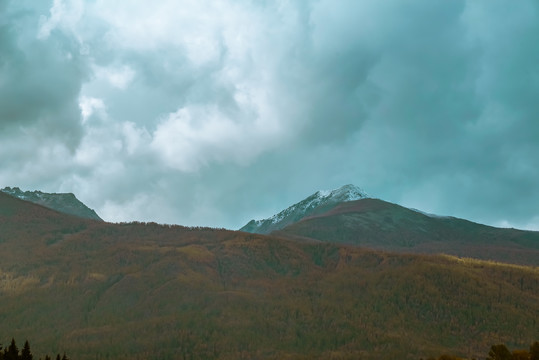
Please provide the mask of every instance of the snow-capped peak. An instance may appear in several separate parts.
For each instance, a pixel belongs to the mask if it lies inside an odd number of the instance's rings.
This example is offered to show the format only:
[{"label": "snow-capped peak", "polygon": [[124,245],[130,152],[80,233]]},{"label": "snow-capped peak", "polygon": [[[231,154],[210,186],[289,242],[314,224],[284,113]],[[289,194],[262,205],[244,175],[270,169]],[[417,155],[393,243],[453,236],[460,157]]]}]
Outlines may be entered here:
[{"label": "snow-capped peak", "polygon": [[253,220],[246,225],[240,230],[252,232],[267,233],[276,230],[281,229],[289,224],[296,222],[305,217],[314,215],[329,210],[334,207],[343,202],[352,201],[363,199],[369,196],[357,186],[349,184],[333,190],[321,190],[301,201],[276,214],[269,218],[260,220]]},{"label": "snow-capped peak", "polygon": [[316,193],[319,197],[325,199],[330,198],[334,198],[340,201],[353,201],[369,197],[366,192],[360,188],[352,184],[348,184],[341,187],[337,189],[331,190],[321,190]]}]

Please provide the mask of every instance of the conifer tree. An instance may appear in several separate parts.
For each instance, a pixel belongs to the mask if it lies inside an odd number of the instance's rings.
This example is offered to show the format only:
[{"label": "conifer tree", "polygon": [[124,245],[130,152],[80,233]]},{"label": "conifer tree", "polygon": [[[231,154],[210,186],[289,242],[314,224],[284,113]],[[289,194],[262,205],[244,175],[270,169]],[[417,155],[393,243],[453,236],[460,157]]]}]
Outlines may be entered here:
[{"label": "conifer tree", "polygon": [[24,344],[23,348],[21,352],[21,356],[20,359],[23,360],[33,360],[33,355],[31,354],[30,347],[27,339]]},{"label": "conifer tree", "polygon": [[10,344],[10,345],[4,352],[4,360],[19,360],[19,353],[18,348],[14,339],[13,337]]}]

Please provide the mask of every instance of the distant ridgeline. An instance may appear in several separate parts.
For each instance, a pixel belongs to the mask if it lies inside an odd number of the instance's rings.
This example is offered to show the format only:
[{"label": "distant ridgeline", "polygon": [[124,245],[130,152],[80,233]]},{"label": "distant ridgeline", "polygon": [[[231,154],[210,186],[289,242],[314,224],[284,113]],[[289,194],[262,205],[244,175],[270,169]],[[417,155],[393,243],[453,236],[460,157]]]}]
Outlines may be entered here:
[{"label": "distant ridgeline", "polygon": [[65,214],[72,215],[83,218],[102,221],[95,211],[89,208],[83,203],[76,198],[74,194],[70,193],[46,193],[39,191],[23,191],[17,187],[7,187],[0,190],[5,193],[23,200],[38,204]]},{"label": "distant ridgeline", "polygon": [[294,241],[311,241],[358,246],[372,249],[410,253],[436,254],[441,253],[458,256],[535,266],[539,266],[539,232],[492,227],[453,217],[435,215],[412,209],[371,197],[358,187],[353,185],[346,185],[338,189],[327,191],[320,191],[268,218],[260,220],[252,220],[239,230],[250,233],[269,234],[290,239]]}]

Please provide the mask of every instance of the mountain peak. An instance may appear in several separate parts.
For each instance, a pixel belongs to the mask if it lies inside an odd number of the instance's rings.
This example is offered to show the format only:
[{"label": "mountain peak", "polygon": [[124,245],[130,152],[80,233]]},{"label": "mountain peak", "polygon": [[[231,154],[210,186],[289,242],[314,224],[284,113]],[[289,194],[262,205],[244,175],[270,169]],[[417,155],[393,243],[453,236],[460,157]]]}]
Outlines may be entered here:
[{"label": "mountain peak", "polygon": [[44,206],[62,213],[78,216],[79,217],[102,221],[95,211],[89,208],[83,203],[77,199],[73,193],[46,193],[38,190],[32,191],[24,191],[17,187],[6,187],[0,190],[0,191],[7,194],[20,199]]},{"label": "mountain peak", "polygon": [[257,220],[252,220],[239,230],[254,233],[259,233],[266,234],[281,229],[306,217],[322,213],[331,209],[344,202],[357,200],[370,197],[362,189],[352,184],[349,184],[333,190],[320,190],[303,200],[278,213],[267,219]]},{"label": "mountain peak", "polygon": [[341,202],[358,200],[369,197],[367,193],[362,189],[352,184],[347,184],[337,189],[331,190],[319,190],[313,195],[317,195],[321,198],[327,199],[331,198],[340,200]]}]

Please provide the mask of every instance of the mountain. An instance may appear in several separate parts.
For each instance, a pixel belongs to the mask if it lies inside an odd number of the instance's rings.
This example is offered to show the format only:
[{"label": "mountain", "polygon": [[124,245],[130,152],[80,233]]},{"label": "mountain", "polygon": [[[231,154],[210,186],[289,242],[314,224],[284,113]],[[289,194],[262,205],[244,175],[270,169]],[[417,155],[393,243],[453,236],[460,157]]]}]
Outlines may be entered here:
[{"label": "mountain", "polygon": [[267,219],[259,220],[252,220],[239,230],[251,233],[267,234],[273,231],[279,230],[306,217],[323,213],[344,202],[367,198],[368,196],[363,190],[350,184],[331,191],[318,191],[305,199],[293,205],[273,216]]},{"label": "mountain", "polygon": [[150,223],[110,224],[64,214],[0,193],[0,306],[2,310],[0,328],[4,345],[11,337],[30,340],[34,354],[66,352],[73,359],[242,359],[414,359],[435,357],[445,352],[468,358],[483,358],[492,344],[503,342],[513,348],[527,348],[538,335],[539,271],[537,267],[503,264],[448,256],[393,253],[318,241],[299,241],[276,236],[206,228],[191,228]]},{"label": "mountain", "polygon": [[73,215],[78,217],[102,221],[95,211],[89,208],[77,199],[73,193],[46,193],[39,191],[23,191],[17,187],[7,187],[0,190],[2,192],[26,201],[32,202],[63,213]]},{"label": "mountain", "polygon": [[412,253],[443,253],[459,256],[539,266],[539,232],[491,227],[452,217],[445,217],[430,215],[377,199],[366,198],[354,201],[340,203],[329,211],[309,216],[289,225],[280,231],[274,232],[274,235],[300,240],[309,239],[332,243],[347,244],[375,249]]}]

